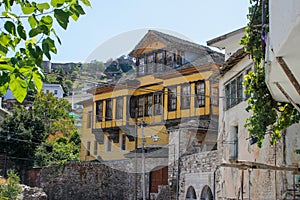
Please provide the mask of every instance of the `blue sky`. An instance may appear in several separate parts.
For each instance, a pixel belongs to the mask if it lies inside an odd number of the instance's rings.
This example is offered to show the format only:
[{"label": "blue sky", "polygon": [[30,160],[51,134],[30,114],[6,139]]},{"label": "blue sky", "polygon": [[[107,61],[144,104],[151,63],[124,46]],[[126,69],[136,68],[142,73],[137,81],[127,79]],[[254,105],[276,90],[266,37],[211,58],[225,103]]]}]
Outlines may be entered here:
[{"label": "blue sky", "polygon": [[[52,62],[85,62],[92,59],[105,61],[112,57],[119,56],[120,52],[126,53],[126,47],[130,51],[148,29],[156,29],[176,35],[180,34],[187,39],[206,46],[206,41],[240,28],[247,25],[247,21],[246,16],[248,12],[249,0],[211,0],[207,1],[199,0],[153,0],[149,1],[141,0],[91,0],[92,8],[85,8],[86,14],[76,22],[71,22],[67,30],[57,30],[62,41],[62,45],[58,46],[58,54],[52,56]],[[129,33],[134,36],[127,37]],[[127,46],[121,49],[121,45]],[[123,44],[118,43],[122,40]],[[98,55],[94,53],[97,51]]]}]

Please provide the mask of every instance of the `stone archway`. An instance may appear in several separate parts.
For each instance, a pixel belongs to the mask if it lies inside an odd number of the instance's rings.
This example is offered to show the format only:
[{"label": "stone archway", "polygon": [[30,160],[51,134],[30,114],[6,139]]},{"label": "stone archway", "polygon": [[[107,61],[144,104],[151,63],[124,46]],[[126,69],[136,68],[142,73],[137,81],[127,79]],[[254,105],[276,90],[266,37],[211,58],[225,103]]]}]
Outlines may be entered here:
[{"label": "stone archway", "polygon": [[203,187],[201,194],[200,200],[213,200],[213,195],[211,190],[209,186],[207,186],[207,185]]},{"label": "stone archway", "polygon": [[185,200],[196,200],[197,198],[195,190],[193,186],[190,186],[187,191],[186,195]]}]

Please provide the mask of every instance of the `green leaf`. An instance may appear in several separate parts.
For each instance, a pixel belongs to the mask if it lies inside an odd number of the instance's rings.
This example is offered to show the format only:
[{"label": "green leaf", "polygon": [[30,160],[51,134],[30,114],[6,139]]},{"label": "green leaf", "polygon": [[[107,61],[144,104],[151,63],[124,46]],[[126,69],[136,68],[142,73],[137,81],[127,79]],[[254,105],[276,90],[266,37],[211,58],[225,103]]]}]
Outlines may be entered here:
[{"label": "green leaf", "polygon": [[24,14],[28,15],[34,13],[36,9],[37,8],[33,7],[29,4],[28,4],[24,6],[22,6],[22,10]]},{"label": "green leaf", "polygon": [[49,27],[45,25],[42,25],[38,27],[43,31],[41,32],[47,35],[50,35],[50,31]]},{"label": "green leaf", "polygon": [[32,28],[36,27],[37,23],[37,21],[34,15],[33,15],[29,17],[28,20],[29,23],[31,27]]},{"label": "green leaf", "polygon": [[47,3],[39,3],[41,4],[37,4],[37,7],[42,14],[44,10],[48,10],[50,7],[51,6]]},{"label": "green leaf", "polygon": [[11,65],[7,64],[0,64],[0,71],[4,70],[3,71],[9,70],[8,71],[12,72],[14,69]]},{"label": "green leaf", "polygon": [[57,50],[55,46],[54,40],[52,40],[52,39],[48,37],[49,38],[44,39],[42,42],[42,48],[44,53],[50,61],[51,58],[50,51],[54,53],[57,53]]},{"label": "green leaf", "polygon": [[26,35],[26,33],[22,24],[20,22],[17,27],[17,31],[20,37],[24,40],[28,39],[27,38]]},{"label": "green leaf", "polygon": [[13,35],[17,34],[16,33],[15,23],[14,25],[14,23],[10,21],[6,21],[4,25],[5,30]]},{"label": "green leaf", "polygon": [[39,93],[41,91],[43,83],[43,75],[40,69],[38,70],[33,71],[33,79]]},{"label": "green leaf", "polygon": [[0,44],[4,46],[6,46],[11,40],[11,36],[7,34],[2,32],[0,36]]},{"label": "green leaf", "polygon": [[9,73],[5,72],[2,72],[0,76],[0,96],[3,96],[6,92],[8,88],[9,84]]},{"label": "green leaf", "polygon": [[70,8],[71,11],[76,13],[80,15],[84,15],[85,13],[83,9],[80,5],[76,4],[74,6],[73,4]]},{"label": "green leaf", "polygon": [[15,73],[10,76],[10,81],[9,86],[14,96],[18,102],[23,102],[27,94],[27,90],[28,84],[27,86],[27,81],[22,78],[18,76],[17,77]]},{"label": "green leaf", "polygon": [[67,28],[69,21],[69,12],[65,12],[65,11],[59,9],[55,9],[54,12],[54,16],[61,27],[65,29]]},{"label": "green leaf", "polygon": [[49,16],[43,16],[40,21],[42,23],[46,25],[51,25],[52,26],[53,21],[52,17],[48,15]]},{"label": "green leaf", "polygon": [[38,28],[34,28],[29,31],[29,35],[31,38],[36,36],[37,35],[44,32],[43,31],[40,27],[36,27]]},{"label": "green leaf", "polygon": [[65,0],[51,0],[51,5],[54,7],[58,7],[62,6],[65,2]]},{"label": "green leaf", "polygon": [[82,4],[83,2],[85,6],[89,6],[90,8],[91,5],[89,0],[81,0]]},{"label": "green leaf", "polygon": [[1,43],[0,45],[0,53],[2,56],[6,56],[7,52],[8,52],[8,48],[7,47],[2,45]]},{"label": "green leaf", "polygon": [[57,39],[60,45],[61,45],[61,41],[57,34],[56,33],[54,29],[51,29],[51,30]]},{"label": "green leaf", "polygon": [[77,21],[79,18],[79,14],[75,13],[74,12],[71,16],[74,21]]}]

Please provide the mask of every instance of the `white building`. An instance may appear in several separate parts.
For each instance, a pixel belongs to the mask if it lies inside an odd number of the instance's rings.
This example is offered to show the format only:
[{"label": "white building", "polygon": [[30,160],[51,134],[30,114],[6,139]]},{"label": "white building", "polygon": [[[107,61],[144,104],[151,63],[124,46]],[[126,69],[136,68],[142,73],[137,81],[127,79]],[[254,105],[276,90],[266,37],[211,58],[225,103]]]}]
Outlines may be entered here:
[{"label": "white building", "polygon": [[291,198],[292,193],[288,191],[294,190],[292,170],[297,171],[300,156],[295,154],[295,149],[300,146],[299,134],[296,129],[300,125],[295,125],[286,130],[276,145],[271,145],[269,141],[271,135],[266,135],[262,148],[258,148],[255,143],[255,138],[251,138],[245,126],[246,120],[251,114],[244,109],[247,107],[247,97],[244,93],[244,89],[242,84],[244,77],[252,68],[252,61],[239,43],[245,33],[244,28],[240,29],[208,41],[208,45],[225,50],[226,59],[225,63],[221,69],[221,73],[219,89],[221,100],[219,106],[219,126],[218,149],[221,153],[221,163],[215,173],[216,177],[216,182],[215,195],[216,199],[284,199]]},{"label": "white building", "polygon": [[60,99],[60,98],[64,98],[63,97],[64,92],[62,86],[59,84],[43,84],[42,91],[42,92],[46,93],[49,92],[54,94],[54,96],[55,96]]},{"label": "white building", "polygon": [[285,1],[279,0],[269,1],[269,26],[270,30],[268,40],[267,57],[268,65],[266,68],[266,81],[274,100],[300,104],[300,69],[299,65],[300,61],[300,54],[299,50],[300,40],[300,0],[289,0]]}]

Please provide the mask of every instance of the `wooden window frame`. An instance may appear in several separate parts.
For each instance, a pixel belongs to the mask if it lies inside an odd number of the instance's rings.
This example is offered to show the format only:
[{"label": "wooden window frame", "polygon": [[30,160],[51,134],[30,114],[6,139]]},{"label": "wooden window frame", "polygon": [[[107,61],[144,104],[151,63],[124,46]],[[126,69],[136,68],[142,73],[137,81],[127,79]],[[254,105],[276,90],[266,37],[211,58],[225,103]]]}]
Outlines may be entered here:
[{"label": "wooden window frame", "polygon": [[181,85],[181,99],[180,106],[181,104],[181,109],[188,109],[190,108],[191,96],[191,88],[190,84],[183,84],[185,85]]},{"label": "wooden window frame", "polygon": [[177,88],[175,85],[174,87],[170,87],[168,91],[168,111],[176,111],[177,109]]},{"label": "wooden window frame", "polygon": [[103,100],[99,100],[101,101],[96,101],[96,120],[97,122],[101,122],[103,118]]},{"label": "wooden window frame", "polygon": [[116,99],[116,119],[123,119],[123,111],[124,99],[123,97],[119,97],[117,98]]},{"label": "wooden window frame", "polygon": [[205,81],[199,81],[195,83],[195,106],[196,108],[205,107],[206,101],[205,103],[206,99],[206,94],[205,96],[206,90],[206,86]]},{"label": "wooden window frame", "polygon": [[107,99],[106,102],[105,116],[105,120],[107,121],[111,121],[112,119],[113,107],[113,103],[112,99]]},{"label": "wooden window frame", "polygon": [[152,116],[153,108],[153,95],[151,94],[147,95],[145,95],[144,98],[144,116]]},{"label": "wooden window frame", "polygon": [[154,93],[153,98],[154,114],[155,115],[162,115],[162,111],[163,105],[162,107],[163,99],[163,95],[160,93]]},{"label": "wooden window frame", "polygon": [[129,107],[130,111],[130,117],[132,118],[136,118],[137,116],[137,99],[139,99],[135,96],[131,96],[129,101],[130,103]]}]

